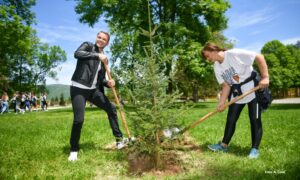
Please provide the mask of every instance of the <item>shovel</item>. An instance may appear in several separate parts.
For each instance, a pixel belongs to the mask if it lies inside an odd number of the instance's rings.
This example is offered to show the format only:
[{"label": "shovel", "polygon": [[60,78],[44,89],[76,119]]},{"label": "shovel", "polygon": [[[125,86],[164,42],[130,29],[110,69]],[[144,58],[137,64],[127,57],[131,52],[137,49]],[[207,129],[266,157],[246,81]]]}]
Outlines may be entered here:
[{"label": "shovel", "polygon": [[[129,140],[133,140],[133,138],[132,138],[129,130],[128,127],[125,117],[124,112],[123,114],[122,108],[120,104],[120,102],[116,92],[115,87],[113,87],[111,88],[115,99],[116,104],[118,108],[122,121],[123,125],[125,129]],[[108,78],[109,80],[113,79],[111,77],[110,71],[107,64],[107,59],[103,61],[102,61],[104,65],[105,69],[107,73]]]},{"label": "shovel", "polygon": [[[168,133],[164,133],[165,137],[169,138],[173,138],[177,135],[182,134],[191,129],[195,127],[199,124],[215,114],[219,112],[216,110],[211,112],[210,112],[201,118],[187,126],[183,129],[178,131],[179,130],[173,131],[168,131]],[[238,96],[225,104],[225,109],[231,105],[232,104],[243,98],[248,95],[256,91],[261,88],[258,86],[257,86],[252,89],[239,96]]]}]

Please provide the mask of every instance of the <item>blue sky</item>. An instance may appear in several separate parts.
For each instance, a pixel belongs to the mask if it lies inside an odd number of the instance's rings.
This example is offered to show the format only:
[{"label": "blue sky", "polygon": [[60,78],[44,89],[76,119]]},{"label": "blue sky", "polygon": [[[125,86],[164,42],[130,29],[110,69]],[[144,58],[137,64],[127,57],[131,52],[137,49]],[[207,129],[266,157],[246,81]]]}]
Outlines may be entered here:
[{"label": "blue sky", "polygon": [[[300,25],[299,21],[300,17],[300,0],[229,0],[232,6],[225,14],[229,18],[228,27],[224,32],[224,35],[235,42],[235,47],[260,52],[260,50],[265,43],[272,40],[278,40],[285,44],[290,44],[300,40]],[[58,69],[58,80],[47,79],[47,84],[65,84],[70,85],[70,80],[76,65],[76,60],[73,56],[74,52],[83,41],[95,41],[96,35],[99,30],[109,31],[109,29],[103,21],[100,21],[92,28],[85,24],[79,23],[79,16],[75,13],[74,8],[76,4],[74,1],[58,0],[37,0],[36,5],[31,9],[36,13],[37,23],[34,27],[37,31],[38,35],[42,42],[48,43],[51,45],[58,45],[67,52],[67,62],[62,64]]]}]

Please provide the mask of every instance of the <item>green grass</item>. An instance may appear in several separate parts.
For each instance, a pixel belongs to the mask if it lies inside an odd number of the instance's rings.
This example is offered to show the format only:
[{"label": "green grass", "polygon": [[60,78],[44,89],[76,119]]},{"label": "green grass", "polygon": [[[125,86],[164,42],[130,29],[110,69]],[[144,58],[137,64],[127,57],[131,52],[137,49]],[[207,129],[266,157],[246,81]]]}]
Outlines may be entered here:
[{"label": "green grass", "polygon": [[[37,112],[16,115],[12,113],[0,116],[0,179],[120,179],[142,178],[138,177],[127,176],[127,157],[124,151],[110,151],[103,148],[108,144],[114,141],[105,112],[92,108],[87,108],[85,116],[85,123],[82,130],[81,143],[81,148],[79,156],[80,160],[75,163],[71,163],[67,161],[69,150],[69,139],[73,116],[71,109],[52,110],[47,112]],[[195,152],[189,149],[182,154],[189,154],[189,162],[183,165],[188,171],[174,176],[164,177],[168,179],[285,179],[300,179],[300,152],[299,148],[300,138],[299,130],[300,126],[300,105],[285,105],[273,105],[267,112],[263,113],[263,125],[264,133],[260,148],[260,157],[256,160],[251,160],[247,158],[251,146],[250,125],[247,113],[247,108],[245,108],[237,124],[236,131],[231,141],[229,153],[214,153],[207,150],[207,145],[221,140],[224,131],[226,112],[215,115],[193,129],[189,133],[197,142],[201,148],[202,152]],[[198,119],[207,113],[214,110],[216,103],[200,103],[183,114],[186,125]],[[145,179],[156,179],[149,174],[141,177]]]}]

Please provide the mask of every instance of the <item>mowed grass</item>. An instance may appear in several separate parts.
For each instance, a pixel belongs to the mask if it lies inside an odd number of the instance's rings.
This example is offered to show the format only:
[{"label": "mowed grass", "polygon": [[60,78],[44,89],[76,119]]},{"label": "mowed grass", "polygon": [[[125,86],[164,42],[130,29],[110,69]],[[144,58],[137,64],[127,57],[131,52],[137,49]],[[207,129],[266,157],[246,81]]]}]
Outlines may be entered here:
[{"label": "mowed grass", "polygon": [[[157,179],[151,173],[140,177],[128,176],[127,171],[128,164],[125,151],[109,150],[105,149],[106,145],[111,144],[114,140],[105,112],[94,108],[86,108],[85,121],[80,142],[81,148],[79,155],[79,161],[72,163],[67,161],[69,150],[69,139],[73,116],[72,109],[51,110],[47,112],[35,112],[16,115],[12,113],[0,116],[0,179],[129,179],[134,178],[141,179]],[[288,179],[300,179],[300,152],[299,148],[300,138],[300,104],[274,104],[267,112],[263,113],[263,137],[260,148],[260,157],[256,160],[247,159],[251,146],[251,140],[250,125],[246,106],[237,124],[236,131],[231,141],[229,153],[215,153],[208,150],[206,145],[219,142],[223,136],[227,112],[216,114],[189,131],[189,135],[195,139],[202,151],[185,150],[182,154],[189,157],[187,162],[182,165],[186,171],[174,176],[158,177],[166,179]],[[182,117],[186,125],[200,118],[214,109],[217,103],[211,102],[197,104],[184,113]]]}]

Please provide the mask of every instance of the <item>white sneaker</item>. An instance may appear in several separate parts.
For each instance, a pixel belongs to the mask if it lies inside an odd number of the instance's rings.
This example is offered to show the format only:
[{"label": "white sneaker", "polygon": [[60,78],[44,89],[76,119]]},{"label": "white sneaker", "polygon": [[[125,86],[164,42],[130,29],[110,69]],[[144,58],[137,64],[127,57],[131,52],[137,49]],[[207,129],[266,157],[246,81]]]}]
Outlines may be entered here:
[{"label": "white sneaker", "polygon": [[163,131],[163,135],[167,138],[171,138],[172,136],[172,131],[169,129],[164,129]]},{"label": "white sneaker", "polygon": [[131,137],[130,137],[129,141],[133,142],[137,139],[133,136]]},{"label": "white sneaker", "polygon": [[127,138],[123,138],[122,142],[126,145],[127,144],[129,143],[129,139]]},{"label": "white sneaker", "polygon": [[68,158],[69,161],[76,161],[77,159],[78,152],[70,152],[70,154]]},{"label": "white sneaker", "polygon": [[179,128],[175,127],[176,128],[172,128],[171,131],[175,133],[179,133],[181,130]]},{"label": "white sneaker", "polygon": [[117,150],[118,148],[119,150],[125,147],[125,143],[122,141],[120,141],[116,143]]}]

